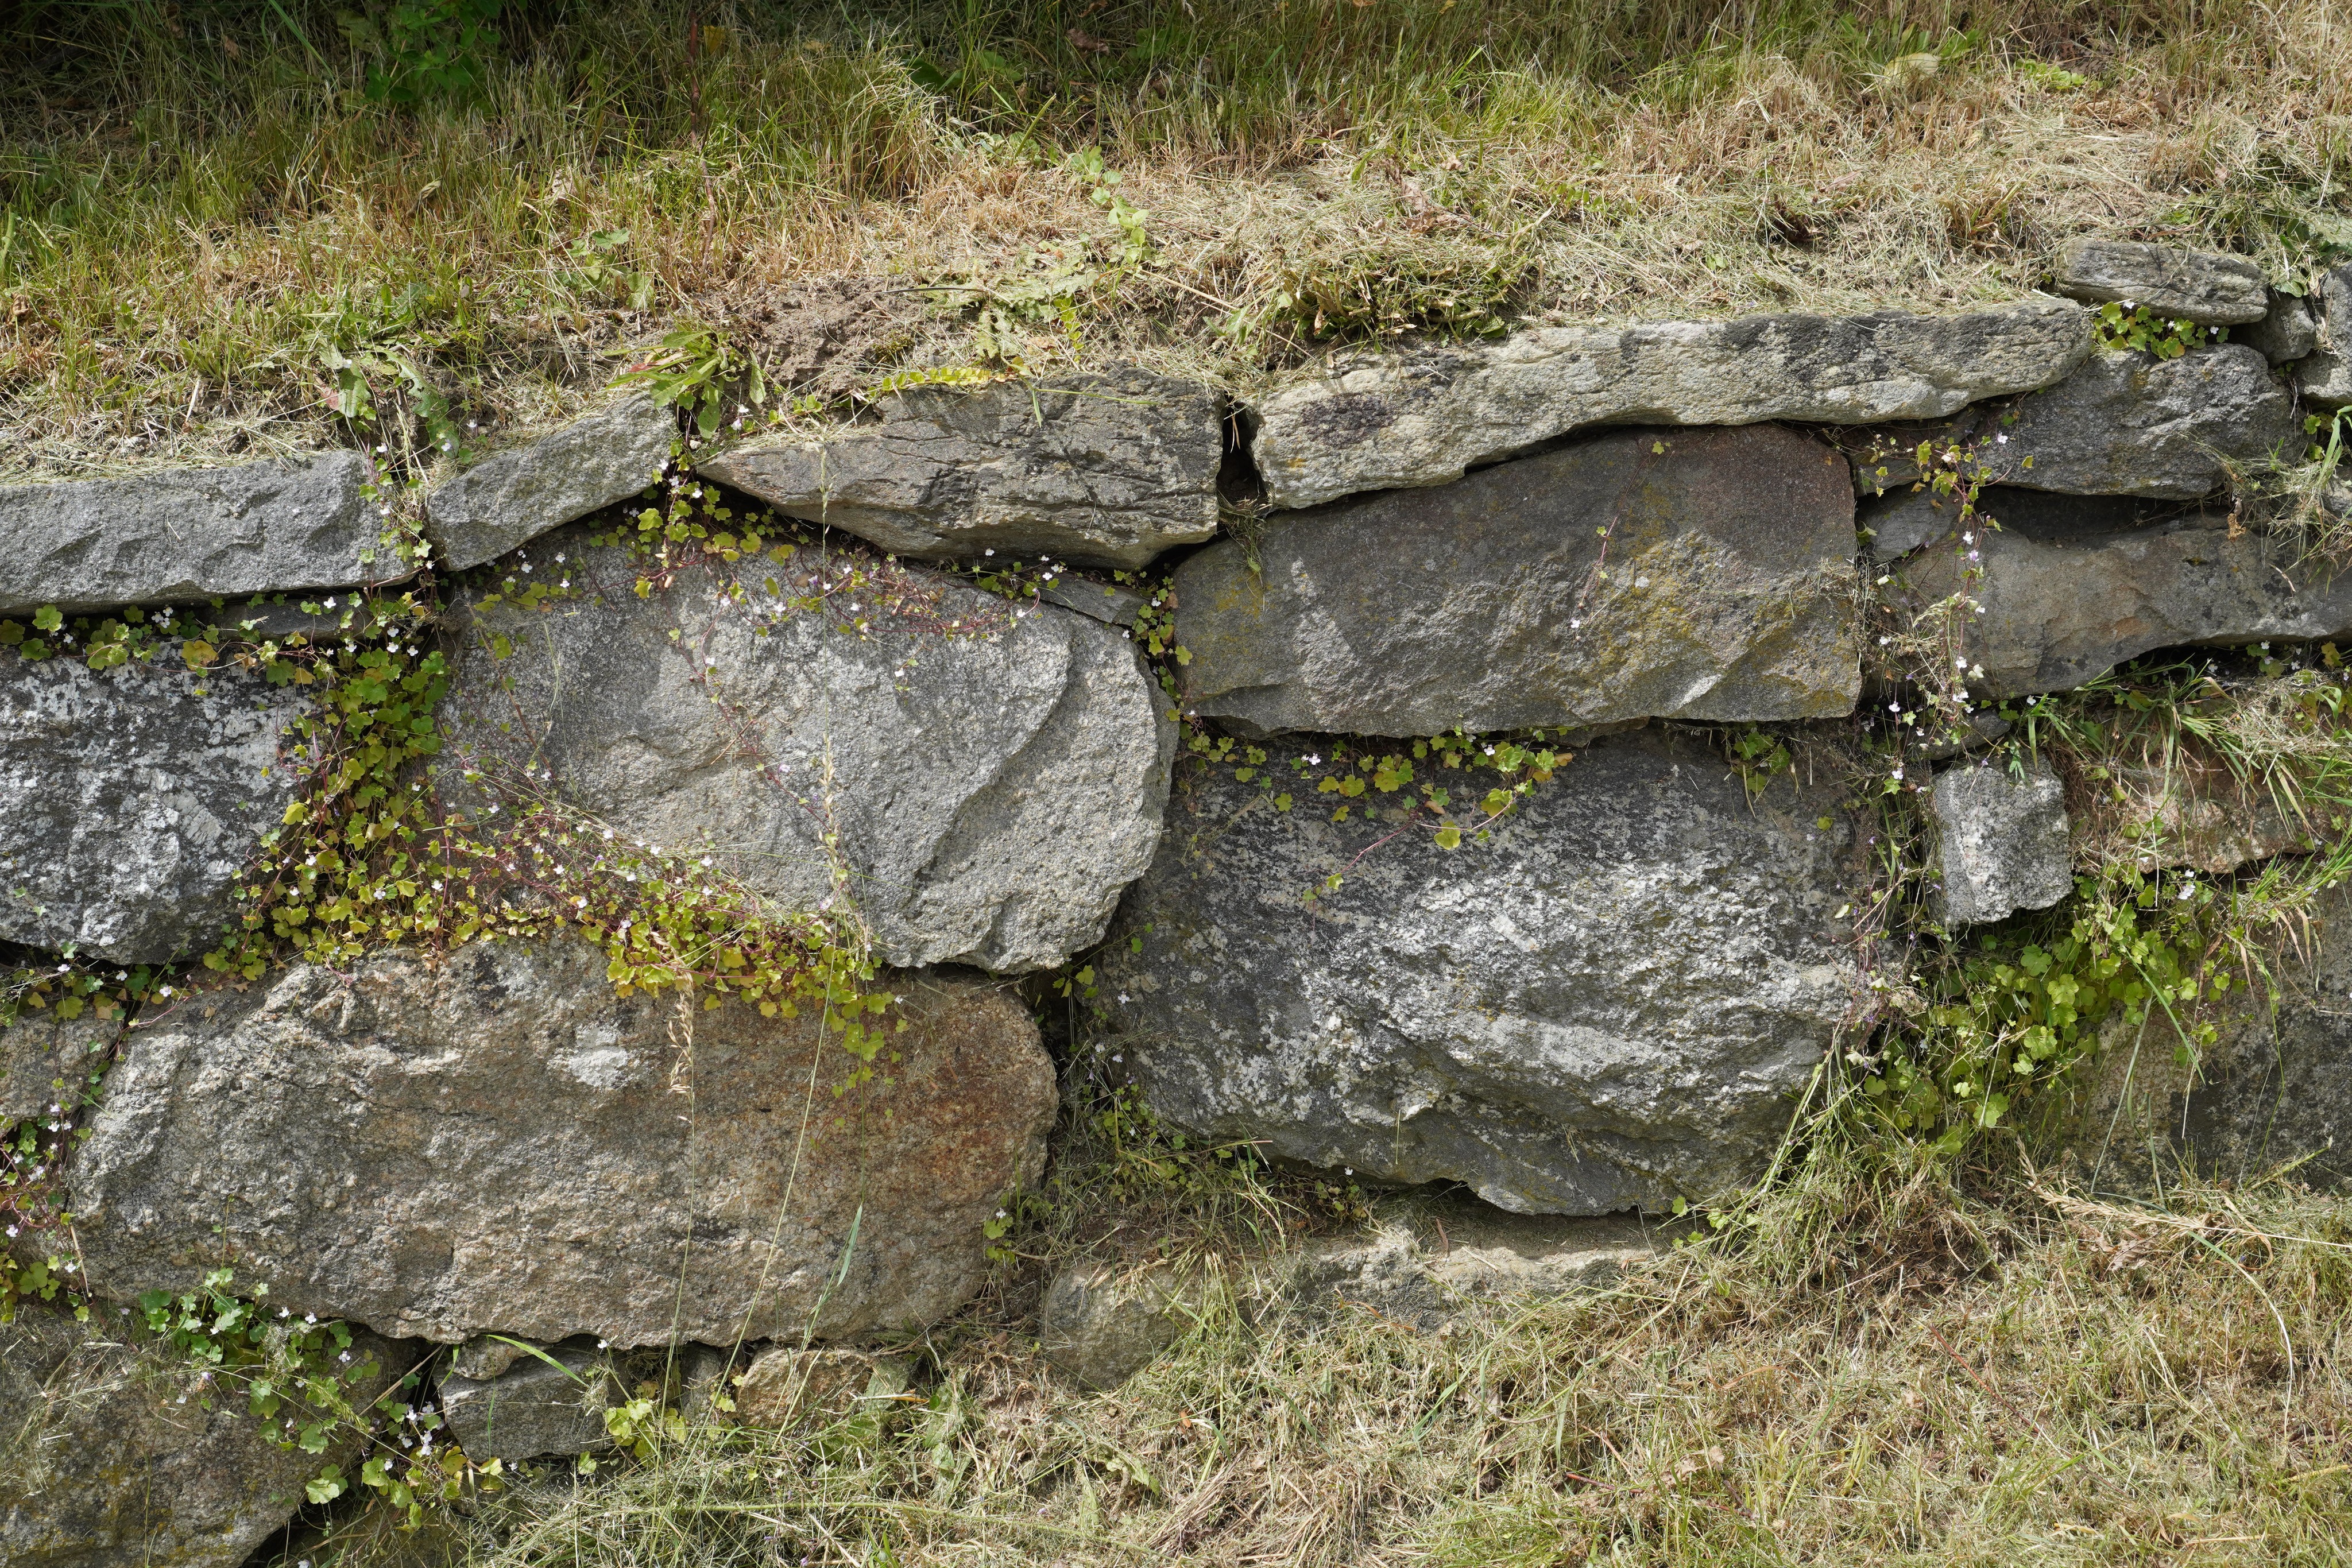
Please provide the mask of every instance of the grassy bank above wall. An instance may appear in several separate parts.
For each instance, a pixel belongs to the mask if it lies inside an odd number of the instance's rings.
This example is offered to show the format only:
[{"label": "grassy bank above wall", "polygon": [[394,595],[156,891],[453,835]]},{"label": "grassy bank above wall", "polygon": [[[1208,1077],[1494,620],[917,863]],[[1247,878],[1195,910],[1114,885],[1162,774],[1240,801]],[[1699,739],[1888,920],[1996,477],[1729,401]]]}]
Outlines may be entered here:
[{"label": "grassy bank above wall", "polygon": [[[2352,101],[2341,20],[2329,4],[1901,0],[1616,5],[1415,0],[783,6],[635,0],[611,5],[444,0],[342,7],[298,0],[121,0],[13,7],[0,29],[0,427],[11,478],[365,438],[427,448],[553,418],[682,319],[726,325],[785,381],[843,391],[828,356],[878,365],[1139,359],[1220,379],[1238,389],[1331,341],[1500,329],[1523,320],[1953,303],[2032,287],[2056,239],[2091,230],[2246,252],[2281,277],[2352,245],[2343,204]],[[853,276],[882,280],[854,298],[811,287]]]}]

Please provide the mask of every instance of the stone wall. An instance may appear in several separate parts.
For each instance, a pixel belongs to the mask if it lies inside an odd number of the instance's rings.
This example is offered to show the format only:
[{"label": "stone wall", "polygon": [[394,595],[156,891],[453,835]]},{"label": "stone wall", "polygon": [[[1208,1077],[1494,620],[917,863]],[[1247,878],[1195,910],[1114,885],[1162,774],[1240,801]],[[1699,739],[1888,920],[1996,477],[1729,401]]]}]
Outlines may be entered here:
[{"label": "stone wall", "polygon": [[[27,1266],[66,1223],[96,1317],[222,1269],[289,1310],[356,1323],[415,1353],[465,1344],[467,1398],[500,1378],[499,1335],[556,1346],[582,1364],[645,1346],[856,1337],[935,1322],[980,1287],[992,1218],[1042,1170],[1056,1076],[1019,977],[1090,963],[1076,1050],[1183,1128],[1371,1184],[1461,1183],[1500,1208],[1553,1216],[1662,1210],[1755,1181],[1821,1063],[1875,1016],[1846,916],[1866,878],[1873,820],[1853,784],[1859,715],[1889,690],[1872,618],[1964,597],[1958,701],[2067,690],[2152,649],[2352,635],[2352,594],[2232,510],[2231,476],[2300,453],[2303,413],[2346,402],[2352,268],[2290,298],[2236,260],[2104,242],[2069,250],[2053,295],[1948,317],[1799,315],[1541,332],[1332,363],[1248,407],[1143,371],[887,395],[847,422],[701,446],[637,397],[397,501],[354,453],[154,478],[0,488],[0,936],[47,984],[0,1036],[0,1115],[47,1139],[17,1206]],[[1940,845],[1936,917],[1952,930],[2053,904],[2071,892],[2068,804],[2056,779],[1986,749],[2001,727],[1979,716],[1907,754]],[[174,1562],[226,1563],[291,1507],[276,1469],[251,1465],[246,1495],[194,1483]],[[875,1006],[728,982],[750,927],[799,934],[806,966],[854,946]],[[280,891],[373,855],[383,908],[318,911],[363,936],[297,957]],[[352,694],[429,671],[405,763],[336,749]],[[2098,348],[2086,303],[2126,298],[2217,330],[2173,359]],[[49,1481],[11,1502],[29,1562],[131,1561],[43,1546],[92,1509]],[[0,1376],[13,1425],[81,1342],[28,1302],[35,1356]],[[656,888],[697,947],[649,979],[625,910]],[[366,843],[290,836],[334,801],[373,789],[397,806]],[[2313,1005],[2288,1020],[2294,1073],[2340,1076],[2341,1019]],[[1999,528],[1958,531],[1957,501],[1921,481],[1964,457]],[[459,833],[503,875],[486,904],[444,887]],[[202,1424],[156,1438],[154,1477],[217,1440]],[[2213,1091],[2189,1118],[2207,1140],[2252,1146]],[[1759,777],[1727,744],[1760,724],[1784,750]],[[2250,827],[2234,860],[2291,847]],[[2275,1135],[2325,1147],[2325,1114]]]}]

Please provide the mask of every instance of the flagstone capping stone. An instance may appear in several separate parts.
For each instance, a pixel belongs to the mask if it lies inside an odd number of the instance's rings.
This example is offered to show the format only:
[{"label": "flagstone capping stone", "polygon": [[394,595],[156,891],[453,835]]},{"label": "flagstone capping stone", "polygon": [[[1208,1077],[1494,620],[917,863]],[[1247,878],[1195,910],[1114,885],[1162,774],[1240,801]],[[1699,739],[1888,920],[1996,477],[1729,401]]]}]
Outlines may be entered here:
[{"label": "flagstone capping stone", "polygon": [[375,478],[373,463],[358,451],[333,451],[299,458],[116,478],[0,486],[0,615],[15,615],[52,604],[66,613],[131,604],[173,603],[394,580],[407,573],[383,546],[382,511],[364,492]]},{"label": "flagstone capping stone", "polygon": [[2074,301],[2041,298],[1943,317],[1885,311],[1839,318],[1790,312],[1717,321],[1538,329],[1485,347],[1432,347],[1351,365],[1328,377],[1277,390],[1251,414],[1255,455],[1272,505],[1286,508],[1312,506],[1364,491],[1436,485],[1585,426],[1616,423],[1741,425],[1777,419],[1846,425],[1941,417],[1981,399],[2039,389],[2064,379],[2092,350],[2088,312]]}]

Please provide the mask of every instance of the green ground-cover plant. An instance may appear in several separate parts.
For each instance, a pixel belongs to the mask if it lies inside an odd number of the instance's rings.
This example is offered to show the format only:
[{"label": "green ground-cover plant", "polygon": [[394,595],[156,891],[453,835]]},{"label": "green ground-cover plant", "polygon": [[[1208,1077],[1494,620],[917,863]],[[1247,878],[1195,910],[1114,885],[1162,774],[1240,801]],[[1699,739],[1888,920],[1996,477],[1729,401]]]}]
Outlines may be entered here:
[{"label": "green ground-cover plant", "polygon": [[2165,317],[2147,307],[2111,301],[2099,307],[2093,314],[2094,339],[2102,349],[2145,351],[2160,360],[2179,359],[2193,348],[2209,346],[2228,340],[2227,327],[2203,326],[2185,319]]}]

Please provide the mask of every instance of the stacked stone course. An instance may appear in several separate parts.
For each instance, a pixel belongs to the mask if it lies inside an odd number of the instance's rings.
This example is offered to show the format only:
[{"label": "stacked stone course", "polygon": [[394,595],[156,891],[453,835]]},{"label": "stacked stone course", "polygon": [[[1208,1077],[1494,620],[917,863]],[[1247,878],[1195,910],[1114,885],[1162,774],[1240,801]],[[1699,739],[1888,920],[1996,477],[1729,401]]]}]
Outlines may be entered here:
[{"label": "stacked stone course", "polygon": [[[1979,697],[2064,691],[2154,649],[2352,636],[2352,593],[2231,513],[2231,476],[2300,450],[2302,412],[2352,402],[2352,267],[2294,298],[2236,258],[2089,241],[2064,251],[2053,295],[1966,312],[1541,329],[1496,343],[1350,358],[1236,411],[1213,390],[1139,371],[888,394],[838,427],[683,452],[673,416],[640,394],[445,480],[424,499],[424,536],[455,589],[435,632],[455,666],[439,758],[415,779],[446,811],[485,810],[484,771],[530,769],[551,796],[627,837],[704,857],[780,912],[859,911],[908,1021],[889,1082],[802,1139],[803,1087],[824,1071],[809,1023],[615,994],[584,943],[381,950],[345,973],[306,964],[142,1012],[89,1108],[68,1186],[90,1291],[117,1303],[228,1261],[278,1301],[433,1344],[514,1334],[589,1362],[647,1344],[839,1338],[936,1322],[979,1288],[990,1215],[1039,1174],[1055,1103],[1053,1062],[1008,979],[1094,955],[1103,1042],[1171,1123],[1375,1184],[1462,1183],[1498,1209],[1550,1217],[1659,1211],[1755,1180],[1814,1070],[1860,1015],[1861,977],[1836,915],[1864,880],[1864,820],[1809,776],[1756,797],[1692,725],[1787,724],[1801,753],[1865,698],[1864,601],[1933,605],[1982,567],[1965,637]],[[218,937],[235,877],[299,791],[282,738],[311,698],[233,672],[0,654],[0,939],[42,956],[184,963]],[[177,606],[284,617],[283,596],[354,591],[398,576],[365,457],[331,455],[152,478],[0,487],[0,616]],[[1226,770],[1177,767],[1180,717],[1249,739],[1286,775],[1342,745],[1538,727],[1577,755],[1487,835],[1455,850],[1361,814],[1282,810]],[[901,599],[988,634],[939,639],[898,610],[840,628],[792,609],[832,559],[814,549],[738,593],[681,581],[635,594],[625,551],[587,542],[582,518],[635,497],[677,455],[705,481],[874,545]],[[1983,732],[1923,756],[1952,928],[2053,904],[2070,887],[2069,825],[2055,779],[1989,767]],[[1137,649],[1132,591],[1068,573],[1019,610],[918,564],[1002,551],[1095,569],[1171,568],[1181,673],[1171,697]],[[100,1044],[35,1014],[0,1036],[0,1115],[26,1117]],[[2095,348],[2091,307],[2133,301],[2232,335],[2168,360]],[[1918,484],[1921,443],[1977,452],[1996,529],[1958,538],[1958,506]],[[526,609],[474,568],[559,550],[579,594]],[[263,1466],[236,1522],[164,1562],[226,1563],[285,1490]],[[0,1496],[0,1556],[49,1541],[67,1515]],[[2318,1013],[2297,1015],[2300,1072],[2326,1077],[2351,1040]],[[1171,1285],[1120,1307],[1119,1344],[1160,1337]],[[2212,840],[2252,856],[2286,841],[2252,828]],[[1065,1291],[1063,1335],[1109,1288]],[[466,1398],[521,1373],[470,1362]],[[1119,1349],[1068,1351],[1098,1383]],[[0,1418],[35,1395],[0,1375]]]}]

